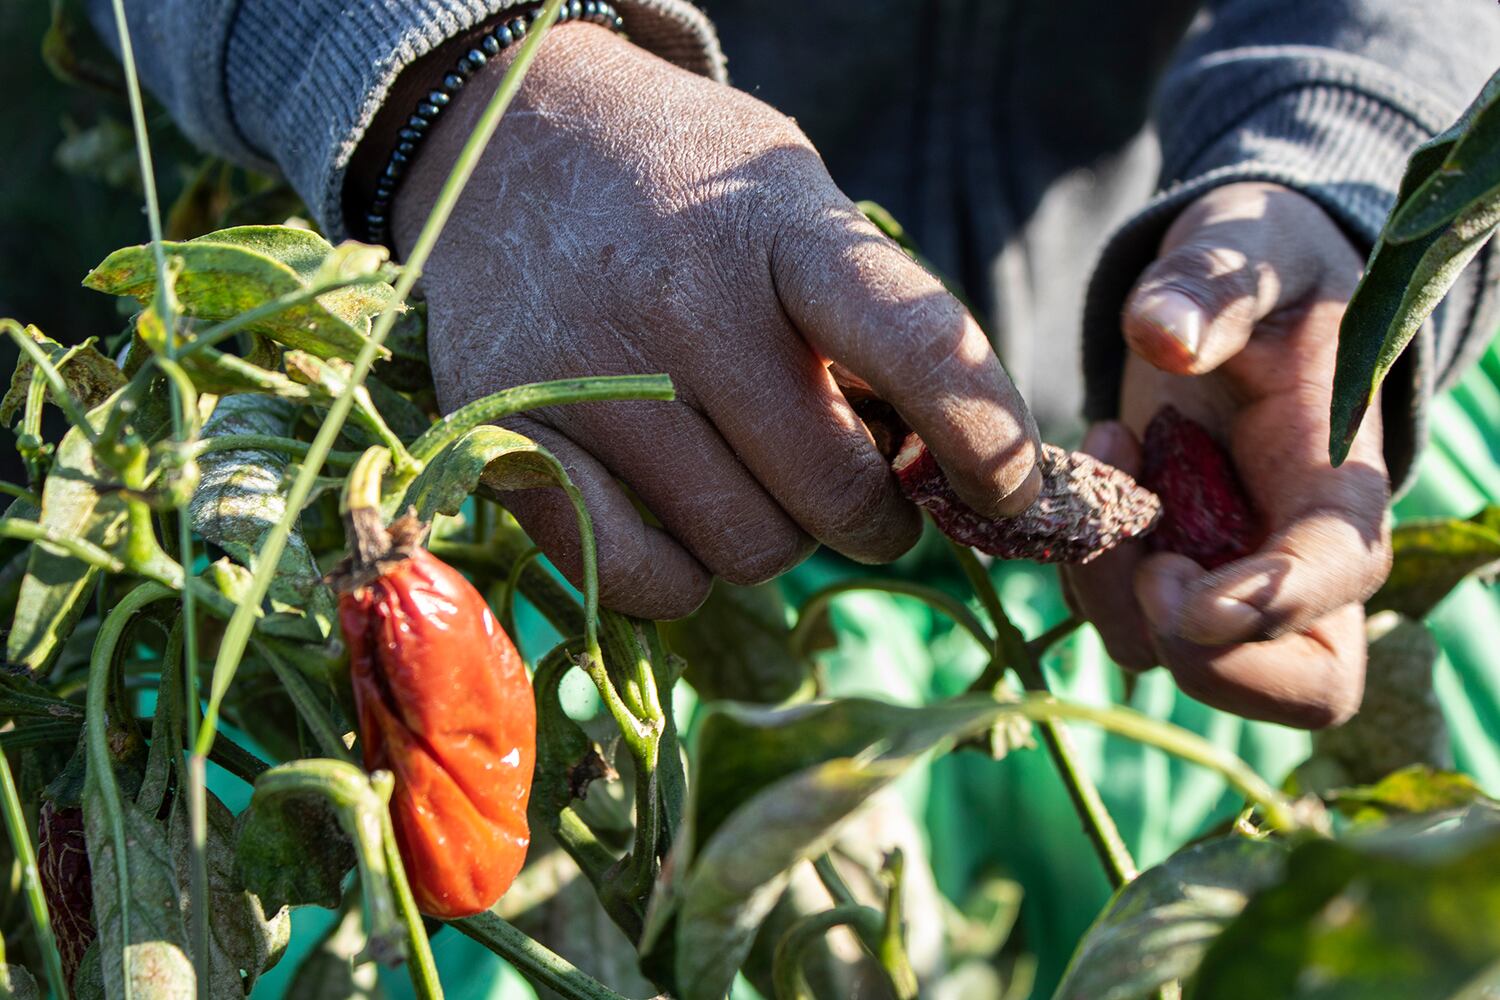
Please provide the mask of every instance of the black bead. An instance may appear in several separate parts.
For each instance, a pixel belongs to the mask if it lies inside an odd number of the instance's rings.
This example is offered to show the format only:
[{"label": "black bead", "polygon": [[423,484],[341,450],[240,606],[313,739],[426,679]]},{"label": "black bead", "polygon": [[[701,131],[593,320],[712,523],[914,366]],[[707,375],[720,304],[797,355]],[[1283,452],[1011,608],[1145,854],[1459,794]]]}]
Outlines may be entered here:
[{"label": "black bead", "polygon": [[508,26],[503,25],[495,30],[494,37],[498,44],[502,48],[506,48],[514,43],[515,37]]},{"label": "black bead", "polygon": [[622,32],[625,26],[624,19],[616,13],[613,19],[612,27],[616,31]]},{"label": "black bead", "polygon": [[492,34],[487,33],[480,41],[480,45],[487,56],[493,56],[498,55],[502,47],[500,41]]},{"label": "black bead", "polygon": [[416,149],[416,144],[409,141],[399,143],[396,147],[396,151],[405,155],[410,158]]},{"label": "black bead", "polygon": [[452,92],[461,89],[465,81],[463,77],[456,73],[449,73],[443,79],[443,85],[448,91]]},{"label": "black bead", "polygon": [[487,62],[487,58],[483,52],[478,49],[471,49],[465,56],[462,61],[465,62],[475,71],[483,67]]},{"label": "black bead", "polygon": [[509,23],[509,28],[515,40],[523,39],[528,31],[529,23],[525,18],[516,18]]},{"label": "black bead", "polygon": [[394,193],[395,187],[392,182],[382,180],[377,185],[374,194],[376,198],[389,199]]},{"label": "black bead", "polygon": [[598,15],[598,6],[595,0],[583,0],[582,7],[582,17],[587,20],[592,20]]},{"label": "black bead", "polygon": [[367,218],[367,223],[373,229],[383,229],[386,221],[384,216],[372,213]]},{"label": "black bead", "polygon": [[572,0],[569,5],[571,19],[581,19],[583,10],[582,0]]},{"label": "black bead", "polygon": [[424,133],[430,126],[431,122],[426,118],[419,114],[415,114],[408,120],[407,127],[419,133]]},{"label": "black bead", "polygon": [[398,131],[397,136],[401,141],[415,143],[421,141],[425,133],[409,127],[405,127]]},{"label": "black bead", "polygon": [[418,105],[418,113],[430,119],[434,119],[438,117],[441,112],[441,108],[424,101]]},{"label": "black bead", "polygon": [[427,101],[432,104],[439,107],[446,107],[451,100],[450,95],[440,90],[433,90],[427,96]]},{"label": "black bead", "polygon": [[389,179],[394,181],[400,178],[404,172],[402,164],[393,159],[388,163],[384,172],[384,176]]},{"label": "black bead", "polygon": [[398,150],[392,152],[390,159],[390,163],[404,166],[410,162],[410,156]]}]

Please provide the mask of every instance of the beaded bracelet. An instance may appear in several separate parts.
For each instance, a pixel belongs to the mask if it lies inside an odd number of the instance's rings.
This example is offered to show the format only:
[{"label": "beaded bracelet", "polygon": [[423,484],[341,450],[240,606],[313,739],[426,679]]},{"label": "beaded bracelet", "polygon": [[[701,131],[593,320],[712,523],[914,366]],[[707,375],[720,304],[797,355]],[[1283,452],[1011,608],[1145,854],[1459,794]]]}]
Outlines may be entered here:
[{"label": "beaded bracelet", "polygon": [[[387,242],[390,206],[395,193],[431,128],[465,83],[492,58],[522,39],[540,14],[539,9],[509,20],[486,32],[443,78],[438,86],[423,98],[398,134],[398,142],[381,173],[365,218],[368,242],[383,244]],[[595,23],[619,31],[623,31],[623,20],[609,0],[569,0],[561,5],[557,22],[573,20]]]}]

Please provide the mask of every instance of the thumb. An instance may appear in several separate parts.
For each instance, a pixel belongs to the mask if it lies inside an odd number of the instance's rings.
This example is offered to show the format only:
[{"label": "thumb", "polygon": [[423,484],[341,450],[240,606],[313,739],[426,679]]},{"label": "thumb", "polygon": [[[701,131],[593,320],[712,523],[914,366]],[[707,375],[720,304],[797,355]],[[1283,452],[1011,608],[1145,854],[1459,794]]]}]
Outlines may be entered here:
[{"label": "thumb", "polygon": [[1331,248],[1343,241],[1341,232],[1314,202],[1292,191],[1269,184],[1245,183],[1216,188],[1189,206],[1167,232],[1159,258],[1145,270],[1125,303],[1123,333],[1132,351],[1154,366],[1171,374],[1200,375],[1213,370],[1245,348],[1257,325],[1280,309],[1301,301],[1325,280]]},{"label": "thumb", "polygon": [[961,498],[974,509],[991,516],[1011,516],[1027,508],[1040,490],[1039,439],[1034,420],[974,318],[933,276],[875,228],[852,203],[840,197],[794,221],[780,232],[770,261],[780,304],[813,350],[865,380],[923,438]]}]

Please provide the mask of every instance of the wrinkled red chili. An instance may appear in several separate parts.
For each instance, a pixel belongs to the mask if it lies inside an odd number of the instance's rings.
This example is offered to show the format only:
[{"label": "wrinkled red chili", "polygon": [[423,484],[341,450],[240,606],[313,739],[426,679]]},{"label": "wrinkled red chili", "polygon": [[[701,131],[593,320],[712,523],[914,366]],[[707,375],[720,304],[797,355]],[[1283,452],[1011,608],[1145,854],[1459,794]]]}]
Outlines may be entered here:
[{"label": "wrinkled red chili", "polygon": [[476,589],[459,573],[414,543],[376,561],[378,574],[343,591],[339,617],[348,648],[365,768],[390,770],[396,779],[390,807],[395,834],[416,901],[423,914],[446,919],[475,914],[495,904],[522,867],[529,841],[526,813],[534,765],[536,731],[533,695],[521,658]]}]

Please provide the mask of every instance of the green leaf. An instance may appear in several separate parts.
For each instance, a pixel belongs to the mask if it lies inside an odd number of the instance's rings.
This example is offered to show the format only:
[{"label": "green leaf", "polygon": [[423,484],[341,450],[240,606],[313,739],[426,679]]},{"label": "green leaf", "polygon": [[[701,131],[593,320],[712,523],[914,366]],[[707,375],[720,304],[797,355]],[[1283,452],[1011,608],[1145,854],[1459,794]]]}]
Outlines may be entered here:
[{"label": "green leaf", "polygon": [[[266,909],[255,895],[247,891],[236,875],[234,850],[235,818],[217,797],[208,792],[206,800],[207,837],[205,850],[208,876],[209,938],[209,997],[231,997],[250,992],[261,973],[275,965],[288,943],[290,930],[289,913],[283,908]],[[179,892],[179,905],[186,922],[191,923],[190,874],[193,848],[187,805],[180,795],[174,801],[169,823],[169,841]]]},{"label": "green leaf", "polygon": [[41,1000],[42,994],[33,976],[24,966],[12,964],[0,964],[0,1000]]},{"label": "green leaf", "polygon": [[1392,570],[1385,584],[1366,604],[1367,613],[1392,610],[1412,619],[1424,619],[1452,590],[1472,574],[1500,564],[1500,524],[1487,523],[1486,518],[1500,519],[1499,508],[1490,508],[1471,519],[1443,518],[1411,520],[1398,525],[1392,532],[1393,560]]},{"label": "green leaf", "polygon": [[367,960],[360,960],[366,940],[358,908],[350,907],[345,910],[298,967],[283,1000],[379,1000],[384,996],[379,987],[377,965]]},{"label": "green leaf", "polygon": [[[326,281],[354,277],[380,265],[374,249],[353,243],[337,249],[312,232],[285,226],[249,226],[224,230],[186,242],[165,242],[165,253],[184,262],[175,289],[186,315],[209,321],[224,321],[277,298],[310,289]],[[396,304],[393,289],[386,281],[333,290],[248,324],[245,328],[320,357],[353,358],[368,338],[371,317]],[[84,279],[87,287],[115,295],[130,296],[147,305],[155,291],[155,268],[150,245],[141,245],[114,251]]]},{"label": "green leaf", "polygon": [[[99,571],[40,542],[32,546],[6,648],[7,658],[38,673],[52,664],[86,608],[86,601]],[[94,461],[92,446],[79,428],[70,428],[58,447],[53,468],[44,485],[40,523],[64,535],[82,538],[108,549],[117,543],[125,520],[124,506],[116,496],[100,493],[95,484],[104,477]],[[87,416],[96,430],[104,425],[107,409],[101,406]]]},{"label": "green leaf", "polygon": [[1133,1000],[1150,997],[1163,983],[1193,975],[1213,939],[1245,908],[1250,896],[1281,879],[1288,849],[1275,841],[1230,837],[1187,847],[1118,890],[1078,946],[1053,1000]]},{"label": "green leaf", "polygon": [[[1493,79],[1453,127],[1418,148],[1409,160],[1393,212],[1377,242],[1341,322],[1332,397],[1329,449],[1333,465],[1341,464],[1386,375],[1469,262],[1500,226],[1500,188],[1493,185],[1459,204],[1459,193],[1484,184],[1478,173],[1453,173],[1489,154],[1497,142],[1497,100],[1500,96],[1500,79]],[[1470,151],[1460,153],[1476,122],[1482,126]],[[1461,176],[1469,176],[1469,185],[1456,183]]]},{"label": "green leaf", "polygon": [[[193,527],[200,536],[224,549],[236,561],[253,571],[262,537],[287,513],[282,481],[288,456],[277,452],[258,450],[232,450],[208,453],[199,459],[200,481],[188,507]],[[316,624],[322,636],[330,635],[337,605],[301,532],[293,527],[268,593],[274,611],[302,614]],[[220,399],[202,431],[205,437],[246,434],[277,436],[286,435],[296,420],[296,407],[287,400],[248,395],[231,395]]]},{"label": "green leaf", "polygon": [[[99,935],[99,962],[107,996],[121,997],[128,988],[135,997],[193,1000],[196,996],[196,978],[188,950],[186,926],[166,833],[128,797],[121,802],[130,885],[119,885],[116,852],[103,795],[96,781],[90,780],[85,793],[85,828],[93,885],[95,925]],[[121,898],[130,899],[128,936],[121,908]]]},{"label": "green leaf", "polygon": [[812,665],[793,650],[786,605],[779,587],[774,583],[749,588],[716,581],[706,602],[691,616],[661,626],[668,644],[687,662],[686,680],[706,700],[730,699],[771,704],[784,701],[801,691],[813,689]]},{"label": "green leaf", "polygon": [[710,706],[700,726],[688,827],[671,864],[689,868],[677,895],[681,902],[675,925],[676,984],[685,1000],[716,1000],[726,992],[751,947],[758,927],[774,906],[797,862],[822,854],[835,840],[841,824],[869,797],[901,775],[921,755],[938,744],[980,730],[993,721],[999,707],[978,699],[910,709],[859,698],[775,710],[724,702]]},{"label": "green leaf", "polygon": [[1357,1000],[1450,997],[1493,966],[1500,951],[1500,825],[1488,809],[1468,813],[1463,822],[1417,836],[1394,828],[1340,841],[1310,840],[1292,850],[1282,882],[1258,895],[1211,946],[1188,995],[1206,1000]]},{"label": "green leaf", "polygon": [[1467,206],[1491,196],[1500,188],[1500,72],[1496,72],[1448,135],[1455,139],[1442,165],[1400,204],[1387,225],[1389,237],[1393,242],[1404,242],[1419,238],[1450,222]]},{"label": "green leaf", "polygon": [[1477,803],[1497,805],[1474,780],[1466,775],[1449,771],[1438,771],[1422,765],[1413,765],[1388,775],[1375,785],[1363,787],[1340,789],[1329,794],[1330,802],[1355,821],[1375,821],[1403,814],[1414,815],[1461,810]]},{"label": "green leaf", "polygon": [[[456,515],[462,504],[481,482],[490,489],[504,491],[561,486],[571,494],[576,494],[565,472],[555,458],[541,446],[520,434],[493,425],[483,425],[469,430],[442,450],[410,485],[400,504],[400,511],[415,506],[419,520],[428,521],[436,514]],[[581,508],[582,499],[574,496],[575,507]]]},{"label": "green leaf", "polygon": [[236,838],[236,870],[239,880],[262,901],[264,907],[274,910],[284,906],[314,905],[329,908],[339,906],[344,878],[355,863],[355,851],[342,826],[336,806],[320,794],[253,796],[250,807],[239,817]]},{"label": "green leaf", "polygon": [[[93,409],[126,383],[125,376],[114,362],[100,353],[94,346],[97,338],[90,338],[69,348],[49,338],[34,326],[27,326],[24,331],[41,349],[62,377],[67,387],[84,410]],[[23,355],[13,373],[9,388],[0,404],[0,426],[9,426],[24,407],[31,382],[34,367],[30,359]]]}]

